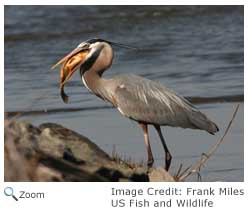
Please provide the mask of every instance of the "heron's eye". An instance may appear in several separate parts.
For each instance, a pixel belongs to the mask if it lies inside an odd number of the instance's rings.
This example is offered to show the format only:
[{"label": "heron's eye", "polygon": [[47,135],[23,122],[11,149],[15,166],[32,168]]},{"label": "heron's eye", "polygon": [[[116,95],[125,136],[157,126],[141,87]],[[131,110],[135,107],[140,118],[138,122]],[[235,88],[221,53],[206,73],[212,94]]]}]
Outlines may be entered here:
[{"label": "heron's eye", "polygon": [[89,48],[90,44],[88,43],[82,43],[78,45],[78,48]]}]

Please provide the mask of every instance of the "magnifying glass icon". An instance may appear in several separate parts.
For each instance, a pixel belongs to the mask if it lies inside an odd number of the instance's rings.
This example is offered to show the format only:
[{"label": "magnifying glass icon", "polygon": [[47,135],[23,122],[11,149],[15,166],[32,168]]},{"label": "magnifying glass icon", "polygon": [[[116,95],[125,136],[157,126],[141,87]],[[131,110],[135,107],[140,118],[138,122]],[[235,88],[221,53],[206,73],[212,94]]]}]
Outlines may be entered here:
[{"label": "magnifying glass icon", "polygon": [[4,194],[7,196],[12,196],[12,198],[14,198],[17,202],[18,200],[14,194],[14,191],[12,187],[6,187],[4,190]]}]

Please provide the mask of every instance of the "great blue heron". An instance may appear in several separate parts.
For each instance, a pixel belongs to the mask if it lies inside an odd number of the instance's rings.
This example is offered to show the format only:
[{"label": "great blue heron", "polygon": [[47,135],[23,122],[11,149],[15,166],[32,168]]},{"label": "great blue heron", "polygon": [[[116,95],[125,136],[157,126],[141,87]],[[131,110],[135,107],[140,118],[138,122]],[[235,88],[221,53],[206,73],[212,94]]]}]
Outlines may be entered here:
[{"label": "great blue heron", "polygon": [[80,75],[85,86],[96,95],[104,100],[109,102],[115,106],[121,114],[129,118],[138,122],[143,131],[148,155],[148,159],[147,163],[148,167],[152,167],[154,160],[150,145],[147,126],[153,124],[158,133],[165,152],[165,168],[168,172],[170,166],[172,157],[163,137],[160,126],[169,126],[196,129],[204,130],[212,134],[219,130],[216,124],[209,119],[189,102],[185,99],[166,87],[158,83],[142,77],[132,74],[117,75],[110,79],[106,79],[102,78],[103,72],[111,66],[113,58],[113,52],[112,45],[130,48],[131,47],[117,43],[115,43],[101,39],[91,39],[79,44],[76,48],[52,67],[53,68],[62,63],[60,84],[61,94],[64,102],[68,102],[68,97],[64,92],[64,85],[70,78],[76,70],[80,67]]}]

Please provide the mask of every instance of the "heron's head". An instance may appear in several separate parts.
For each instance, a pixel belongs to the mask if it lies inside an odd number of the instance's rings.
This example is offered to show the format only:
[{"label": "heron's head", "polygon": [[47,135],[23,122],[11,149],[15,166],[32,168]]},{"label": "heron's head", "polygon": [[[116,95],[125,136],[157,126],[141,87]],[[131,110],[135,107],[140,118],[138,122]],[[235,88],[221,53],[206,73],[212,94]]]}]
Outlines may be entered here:
[{"label": "heron's head", "polygon": [[76,70],[80,67],[81,75],[85,72],[91,69],[95,72],[102,74],[103,71],[109,67],[112,63],[113,56],[112,45],[128,48],[132,48],[132,47],[117,43],[111,42],[106,40],[100,39],[94,38],[96,39],[91,39],[81,43],[72,51],[56,63],[52,68],[53,69],[59,65],[62,64],[60,75],[60,87],[62,90],[65,84],[72,76]]},{"label": "heron's head", "polygon": [[75,71],[80,67],[82,67],[82,70],[89,70],[95,63],[98,59],[100,55],[104,55],[106,58],[105,62],[111,65],[111,61],[113,57],[112,53],[112,49],[110,45],[107,41],[100,39],[92,39],[81,43],[72,51],[56,63],[52,68],[53,69],[57,67],[58,65],[62,64],[60,76],[60,86],[62,87],[72,76]]},{"label": "heron's head", "polygon": [[111,45],[113,45],[125,48],[136,49],[136,48],[118,43],[112,42],[106,40],[95,38],[94,38],[81,43],[71,52],[56,63],[52,68],[53,69],[57,67],[58,65],[63,64],[61,69],[61,73],[60,77],[61,77],[60,83],[62,87],[71,77],[76,70],[80,67],[81,67],[81,71],[84,72],[88,70],[98,62],[102,61],[100,62],[102,63],[98,64],[99,69],[103,70],[107,68],[111,65],[113,56],[113,53]]}]

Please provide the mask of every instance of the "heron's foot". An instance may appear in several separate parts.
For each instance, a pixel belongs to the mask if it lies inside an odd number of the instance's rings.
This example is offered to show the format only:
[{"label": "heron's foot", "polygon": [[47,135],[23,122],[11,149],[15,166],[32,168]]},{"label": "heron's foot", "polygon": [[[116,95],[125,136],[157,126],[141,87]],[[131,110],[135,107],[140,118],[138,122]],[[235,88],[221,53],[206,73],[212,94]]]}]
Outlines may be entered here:
[{"label": "heron's foot", "polygon": [[151,159],[147,161],[147,167],[150,168],[152,167],[154,163],[154,159]]},{"label": "heron's foot", "polygon": [[150,173],[154,162],[153,158],[152,160],[148,160],[147,163],[147,173]]},{"label": "heron's foot", "polygon": [[165,170],[168,171],[170,167],[172,158],[171,154],[168,152],[166,153],[165,162]]}]

